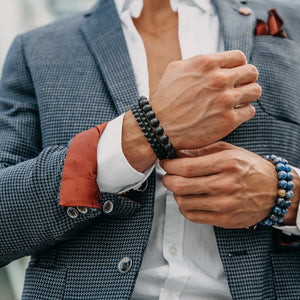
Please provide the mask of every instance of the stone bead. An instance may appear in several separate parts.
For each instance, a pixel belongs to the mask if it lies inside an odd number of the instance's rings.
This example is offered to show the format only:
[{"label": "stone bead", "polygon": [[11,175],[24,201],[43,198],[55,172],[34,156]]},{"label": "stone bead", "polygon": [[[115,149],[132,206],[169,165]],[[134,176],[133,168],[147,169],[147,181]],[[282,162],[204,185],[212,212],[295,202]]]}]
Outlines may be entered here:
[{"label": "stone bead", "polygon": [[285,197],[285,198],[289,200],[289,199],[293,198],[293,194],[294,195],[292,191],[287,191]]},{"label": "stone bead", "polygon": [[289,173],[288,171],[286,179],[289,181],[291,181],[293,179],[293,175],[290,171]]},{"label": "stone bead", "polygon": [[284,189],[279,189],[278,192],[278,196],[282,198],[284,198],[286,195],[286,190]]},{"label": "stone bead", "polygon": [[275,156],[274,160],[273,158],[272,161],[274,165],[275,165],[279,163],[282,163],[282,158],[280,157]]},{"label": "stone bead", "polygon": [[273,213],[278,216],[280,216],[282,212],[282,209],[276,206],[273,208]]},{"label": "stone bead", "polygon": [[153,111],[150,111],[146,113],[147,118],[150,120],[154,118],[155,118],[156,115],[155,114]]},{"label": "stone bead", "polygon": [[277,222],[279,218],[279,217],[273,214],[272,213],[270,217],[269,215],[270,220],[274,222]]},{"label": "stone bead", "polygon": [[279,207],[285,207],[286,203],[286,200],[283,198],[277,198],[276,202]]},{"label": "stone bead", "polygon": [[169,159],[173,159],[176,158],[176,153],[175,149],[172,149],[172,150],[168,152],[168,157]]},{"label": "stone bead", "polygon": [[277,222],[277,224],[282,224],[283,222],[283,218],[281,217],[280,216]]},{"label": "stone bead", "polygon": [[277,157],[276,155],[271,155],[271,157],[270,157],[272,161],[272,162],[276,164],[276,163],[281,161],[281,157]]},{"label": "stone bead", "polygon": [[287,184],[287,190],[292,190],[294,187],[294,183],[291,181],[290,180]]},{"label": "stone bead", "polygon": [[284,171],[279,171],[277,175],[278,175],[278,179],[281,180],[288,178],[287,177],[287,173]]},{"label": "stone bead", "polygon": [[283,189],[287,188],[288,184],[289,183],[285,180],[279,180],[278,183],[278,187],[282,189]]},{"label": "stone bead", "polygon": [[143,99],[139,101],[140,108],[141,107],[142,107],[150,103],[149,102],[147,99]]},{"label": "stone bead", "polygon": [[165,145],[167,144],[169,140],[168,136],[164,135],[162,135],[159,139],[162,144]]},{"label": "stone bead", "polygon": [[159,126],[160,127],[155,128],[155,134],[161,136],[163,135],[164,131],[164,129],[163,128]]},{"label": "stone bead", "polygon": [[146,113],[150,111],[152,111],[152,107],[148,104],[146,106],[145,104],[142,108],[142,110]]},{"label": "stone bead", "polygon": [[166,151],[168,152],[172,151],[173,147],[171,143],[168,143],[164,146]]},{"label": "stone bead", "polygon": [[157,118],[153,118],[150,122],[151,126],[154,127],[158,127],[159,125],[159,120]]},{"label": "stone bead", "polygon": [[277,166],[275,166],[277,171],[286,171],[285,168],[286,170],[286,166],[282,163],[280,162],[275,165]]},{"label": "stone bead", "polygon": [[289,165],[285,165],[285,171],[287,172],[291,172],[291,166]]},{"label": "stone bead", "polygon": [[284,207],[287,208],[289,208],[291,206],[292,202],[290,200],[286,200],[288,201],[285,201]]},{"label": "stone bead", "polygon": [[272,226],[273,224],[273,222],[271,220],[267,219],[266,218],[263,222],[264,226]]}]

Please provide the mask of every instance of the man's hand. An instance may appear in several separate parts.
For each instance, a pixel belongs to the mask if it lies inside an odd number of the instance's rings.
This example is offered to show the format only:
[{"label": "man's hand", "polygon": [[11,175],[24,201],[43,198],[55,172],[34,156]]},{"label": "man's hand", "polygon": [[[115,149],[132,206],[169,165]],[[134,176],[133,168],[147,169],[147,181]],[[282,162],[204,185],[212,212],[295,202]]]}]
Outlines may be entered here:
[{"label": "man's hand", "polygon": [[[252,118],[255,114],[255,110],[251,103],[259,98],[261,94],[261,87],[256,82],[258,75],[257,69],[252,65],[247,64],[245,56],[241,51],[236,50],[227,52],[196,56],[187,60],[172,62],[167,68],[156,91],[149,101],[152,107],[165,131],[176,150],[199,148],[214,143],[227,135],[242,123]],[[153,164],[156,157],[143,135],[131,112],[127,112],[124,117],[122,137],[122,145],[123,151],[129,163],[138,171],[143,171]]]},{"label": "man's hand", "polygon": [[167,173],[163,178],[163,183],[167,188],[173,192],[182,214],[192,222],[209,224],[225,228],[246,228],[256,224],[267,216],[270,212],[275,203],[277,191],[277,173],[272,163],[257,155],[242,148],[223,142],[219,142],[204,148],[193,151],[185,151],[183,156],[186,157],[161,162],[162,166]]},{"label": "man's hand", "polygon": [[227,52],[204,55],[200,55],[186,60],[173,62],[167,68],[159,84],[157,90],[151,98],[150,103],[153,109],[174,146],[176,150],[198,148],[214,143],[227,135],[242,123],[252,118],[256,111],[250,103],[258,99],[261,94],[261,89],[259,85],[255,83],[258,76],[257,68],[252,65],[247,64],[245,56],[241,51],[236,50]]}]

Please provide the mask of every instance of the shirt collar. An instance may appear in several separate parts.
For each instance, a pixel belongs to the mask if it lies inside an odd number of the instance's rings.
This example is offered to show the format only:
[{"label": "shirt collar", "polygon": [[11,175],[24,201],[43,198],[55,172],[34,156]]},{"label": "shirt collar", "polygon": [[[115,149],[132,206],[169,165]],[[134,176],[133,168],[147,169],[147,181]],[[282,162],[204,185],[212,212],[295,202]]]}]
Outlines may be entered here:
[{"label": "shirt collar", "polygon": [[[139,17],[142,11],[143,7],[143,0],[114,0],[116,5],[116,6],[119,16],[124,12],[128,10],[131,17],[135,18]],[[214,8],[211,2],[211,0],[170,0],[170,4],[173,11],[178,11],[178,5],[182,2],[186,2],[190,4],[192,6],[197,6],[205,12],[208,12],[212,14],[214,13]]]}]

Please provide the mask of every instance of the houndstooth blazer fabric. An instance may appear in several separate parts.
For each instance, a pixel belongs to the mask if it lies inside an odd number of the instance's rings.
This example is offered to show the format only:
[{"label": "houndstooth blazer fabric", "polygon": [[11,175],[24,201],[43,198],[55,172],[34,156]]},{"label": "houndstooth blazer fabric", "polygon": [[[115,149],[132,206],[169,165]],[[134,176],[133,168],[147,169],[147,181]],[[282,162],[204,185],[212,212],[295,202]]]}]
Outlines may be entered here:
[{"label": "houndstooth blazer fabric", "polygon": [[[114,118],[126,110],[138,97],[134,74],[119,20],[113,0],[102,0],[90,12],[52,24],[17,37],[10,50],[3,72],[0,88],[0,267],[26,254],[32,256],[26,275],[23,299],[63,299],[68,300],[129,299],[133,290],[151,229],[155,187],[155,173],[150,176],[148,189],[143,192],[132,191],[126,196],[136,202],[110,194],[104,194],[102,201],[111,200],[115,206],[113,212],[107,216],[100,210],[90,210],[72,220],[58,203],[61,175],[68,146],[73,137],[80,132]],[[292,1],[271,1],[249,0],[247,5],[254,11],[249,17],[237,13],[241,2],[233,0],[213,0],[219,16],[226,49],[241,49],[260,72],[259,82],[263,89],[262,98],[255,104],[256,116],[229,135],[225,140],[262,155],[273,153],[287,158],[292,165],[300,167],[300,59],[300,5]],[[215,227],[217,242],[233,299],[300,299],[300,251],[298,247],[278,245],[276,230],[269,228],[259,228],[255,230],[227,230]],[[269,8],[276,8],[284,21],[288,39],[267,36],[254,37],[255,18],[266,19]],[[131,271],[125,274],[118,273],[118,262],[125,257],[130,257],[133,263]]]}]

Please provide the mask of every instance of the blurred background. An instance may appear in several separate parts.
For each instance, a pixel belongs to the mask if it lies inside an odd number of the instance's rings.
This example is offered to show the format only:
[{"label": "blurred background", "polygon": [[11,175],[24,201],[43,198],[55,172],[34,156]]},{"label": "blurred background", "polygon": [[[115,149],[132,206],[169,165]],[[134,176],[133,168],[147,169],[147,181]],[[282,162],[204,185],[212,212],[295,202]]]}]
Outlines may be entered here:
[{"label": "blurred background", "polygon": [[[87,10],[95,4],[98,0],[0,0],[0,69],[1,71],[8,50],[13,40],[16,35],[37,27],[54,21],[57,19],[76,14],[82,11]],[[19,260],[15,261],[4,268],[0,269],[0,300],[21,300],[25,270],[29,260],[27,257]]]}]

